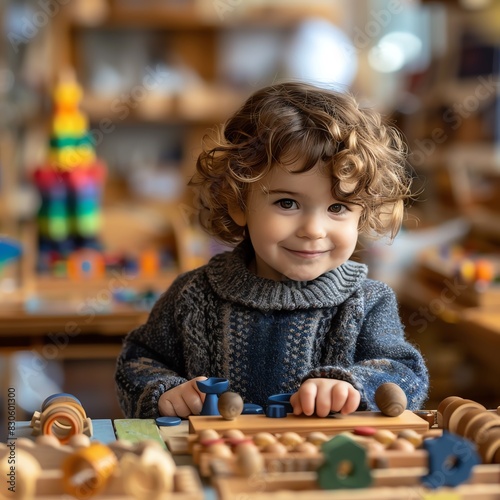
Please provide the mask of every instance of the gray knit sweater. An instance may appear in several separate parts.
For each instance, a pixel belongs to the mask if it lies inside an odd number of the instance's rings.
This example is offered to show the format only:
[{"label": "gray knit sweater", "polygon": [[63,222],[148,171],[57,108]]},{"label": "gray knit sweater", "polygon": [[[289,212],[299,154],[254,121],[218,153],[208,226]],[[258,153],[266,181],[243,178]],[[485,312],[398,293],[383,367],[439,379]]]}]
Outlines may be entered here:
[{"label": "gray knit sweater", "polygon": [[406,392],[409,409],[420,409],[428,390],[428,373],[421,354],[405,340],[394,293],[386,284],[368,279],[366,266],[350,261],[312,281],[300,282],[289,280],[279,282],[258,277],[246,268],[251,254],[242,243],[232,251],[217,255],[205,266],[179,276],[157,302],[145,324],[128,334],[117,363],[116,380],[120,404],[126,416],[132,418],[152,418],[158,416],[158,400],[164,392],[199,375],[228,378],[231,390],[238,392],[246,402],[263,405],[271,394],[295,392],[305,379],[323,377],[348,381],[361,392],[360,409],[376,409],[374,394],[377,387],[384,382],[395,382]]}]

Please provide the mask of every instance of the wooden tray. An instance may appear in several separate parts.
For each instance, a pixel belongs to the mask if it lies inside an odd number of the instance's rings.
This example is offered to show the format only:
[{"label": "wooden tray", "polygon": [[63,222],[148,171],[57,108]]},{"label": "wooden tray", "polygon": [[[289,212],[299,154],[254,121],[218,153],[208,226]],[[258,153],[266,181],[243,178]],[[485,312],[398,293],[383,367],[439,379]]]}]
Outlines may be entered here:
[{"label": "wooden tray", "polygon": [[373,484],[370,488],[355,489],[321,490],[317,484],[315,472],[293,472],[262,474],[257,477],[244,478],[235,476],[216,476],[213,481],[221,500],[274,500],[278,499],[283,500],[334,500],[418,500],[436,498],[448,499],[495,500],[500,499],[500,465],[481,465],[475,467],[470,481],[455,488],[439,488],[435,490],[425,489],[421,484],[421,478],[426,472],[426,468],[392,469],[380,469],[372,472]]},{"label": "wooden tray", "polygon": [[314,431],[320,431],[332,435],[364,426],[387,429],[395,432],[406,429],[411,429],[421,433],[427,432],[430,424],[407,409],[399,417],[388,417],[379,412],[358,412],[348,415],[337,414],[324,418],[312,416],[296,416],[290,413],[284,418],[269,418],[264,415],[241,415],[233,421],[225,420],[219,416],[189,416],[189,432],[197,434],[206,429],[213,429],[219,432],[231,429],[240,429],[244,434],[251,435],[265,431],[276,433],[281,432],[292,431],[302,435],[306,435]]}]

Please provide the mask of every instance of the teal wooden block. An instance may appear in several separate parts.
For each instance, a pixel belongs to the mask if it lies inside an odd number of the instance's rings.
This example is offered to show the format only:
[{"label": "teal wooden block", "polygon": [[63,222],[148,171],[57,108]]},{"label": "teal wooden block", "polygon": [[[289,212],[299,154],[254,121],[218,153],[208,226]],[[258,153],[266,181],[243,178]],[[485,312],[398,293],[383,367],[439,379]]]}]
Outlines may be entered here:
[{"label": "teal wooden block", "polygon": [[318,469],[318,483],[322,489],[345,489],[366,488],[371,484],[372,479],[370,470],[366,455],[366,450],[347,436],[343,435],[338,435],[322,445],[322,450],[325,457],[325,461]]},{"label": "teal wooden block", "polygon": [[157,425],[154,419],[120,419],[114,420],[114,424],[116,435],[119,439],[123,439],[134,443],[146,440],[153,440],[159,442],[165,449],[166,446],[164,441],[161,436]]}]

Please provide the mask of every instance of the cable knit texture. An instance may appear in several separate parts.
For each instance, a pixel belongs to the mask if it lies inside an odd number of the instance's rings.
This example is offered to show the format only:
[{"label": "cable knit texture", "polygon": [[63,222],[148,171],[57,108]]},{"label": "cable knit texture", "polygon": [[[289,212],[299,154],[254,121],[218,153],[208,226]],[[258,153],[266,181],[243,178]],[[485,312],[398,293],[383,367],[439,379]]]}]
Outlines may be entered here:
[{"label": "cable knit texture", "polygon": [[117,363],[116,380],[120,405],[128,418],[153,418],[158,416],[158,399],[166,391],[199,375],[228,378],[230,382],[230,390],[238,392],[245,401],[263,405],[270,394],[295,392],[303,381],[309,378],[333,378],[350,382],[361,392],[360,409],[376,410],[374,395],[376,388],[384,382],[396,382],[407,394],[409,410],[421,408],[428,392],[428,374],[423,358],[416,348],[406,341],[394,293],[386,284],[368,279],[366,266],[350,261],[312,281],[275,281],[258,277],[246,268],[252,256],[246,245],[241,244],[232,251],[217,255],[205,266],[179,276],[154,306],[147,323],[128,334]]}]

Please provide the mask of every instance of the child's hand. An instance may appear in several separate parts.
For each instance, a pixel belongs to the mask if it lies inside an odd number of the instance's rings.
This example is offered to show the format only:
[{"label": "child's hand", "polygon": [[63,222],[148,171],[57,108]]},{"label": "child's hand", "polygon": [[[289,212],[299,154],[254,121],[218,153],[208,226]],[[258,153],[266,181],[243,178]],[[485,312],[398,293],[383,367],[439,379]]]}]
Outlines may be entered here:
[{"label": "child's hand", "polygon": [[201,376],[193,379],[165,392],[160,397],[158,404],[158,409],[161,416],[177,416],[182,418],[186,418],[190,415],[197,415],[201,412],[205,396],[198,388],[196,382],[198,380],[206,380],[208,377]]},{"label": "child's hand", "polygon": [[320,417],[325,417],[331,412],[339,412],[343,414],[348,414],[354,412],[359,406],[361,397],[359,391],[354,388],[350,383],[334,379],[316,378],[305,380],[298,391],[291,396],[290,401],[293,407],[293,413],[296,415],[304,414],[309,416],[315,413]]}]

